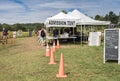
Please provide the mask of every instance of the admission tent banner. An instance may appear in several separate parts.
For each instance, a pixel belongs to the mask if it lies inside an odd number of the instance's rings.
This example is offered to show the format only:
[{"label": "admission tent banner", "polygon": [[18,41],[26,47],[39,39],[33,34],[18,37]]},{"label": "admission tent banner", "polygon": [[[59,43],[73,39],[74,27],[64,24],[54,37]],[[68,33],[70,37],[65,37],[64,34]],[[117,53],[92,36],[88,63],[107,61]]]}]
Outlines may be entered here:
[{"label": "admission tent banner", "polygon": [[56,15],[52,17],[47,18],[45,22],[46,27],[76,27],[76,22],[77,18],[75,18],[67,14],[65,14],[62,12],[61,12]]}]

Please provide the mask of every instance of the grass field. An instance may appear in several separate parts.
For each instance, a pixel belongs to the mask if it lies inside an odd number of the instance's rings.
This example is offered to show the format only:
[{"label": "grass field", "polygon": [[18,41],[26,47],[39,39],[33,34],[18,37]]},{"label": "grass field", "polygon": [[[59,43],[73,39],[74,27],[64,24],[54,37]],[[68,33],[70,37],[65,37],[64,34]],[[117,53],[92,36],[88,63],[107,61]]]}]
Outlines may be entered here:
[{"label": "grass field", "polygon": [[[3,47],[0,43],[0,81],[120,81],[120,65],[116,64],[118,63],[108,62],[104,64],[103,63],[103,46],[97,47],[90,47],[86,45],[81,46],[81,45],[68,44],[64,45],[61,46],[61,49],[57,50],[57,52],[55,52],[55,59],[57,63],[56,65],[49,65],[49,58],[45,57],[45,47],[42,47],[38,45],[38,41],[33,37],[29,37],[27,38],[18,38],[15,40],[15,44],[9,44]],[[61,52],[64,54],[65,66],[65,73],[66,73],[68,77],[66,78],[56,78],[56,74],[58,73],[59,67],[60,54]]]}]

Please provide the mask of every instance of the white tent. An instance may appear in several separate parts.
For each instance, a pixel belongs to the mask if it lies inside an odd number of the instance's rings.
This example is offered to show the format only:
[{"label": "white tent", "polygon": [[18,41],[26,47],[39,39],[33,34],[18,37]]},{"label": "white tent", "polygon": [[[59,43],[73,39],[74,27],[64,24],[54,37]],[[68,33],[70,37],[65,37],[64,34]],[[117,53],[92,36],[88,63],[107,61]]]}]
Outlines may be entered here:
[{"label": "white tent", "polygon": [[52,17],[47,18],[45,22],[46,27],[76,27],[76,18],[73,17],[67,14],[65,14],[62,12],[59,13]]},{"label": "white tent", "polygon": [[[81,37],[81,41],[82,39],[82,32],[86,33],[85,32],[84,30],[85,30],[85,25],[109,25],[110,23],[110,21],[103,21],[95,20],[85,15],[79,11],[75,9],[76,10],[72,10],[74,11],[68,13],[68,15],[75,17],[73,18],[78,18],[79,19],[76,23],[76,25],[81,25],[81,35],[80,34]],[[82,29],[83,28],[84,26],[84,29]],[[81,43],[82,45],[82,40]]]},{"label": "white tent", "polygon": [[[110,21],[103,21],[95,20],[83,14],[77,10],[76,9],[71,12],[67,14],[65,14],[62,12],[59,13],[54,16],[47,18],[44,24],[46,25],[46,28],[53,27],[73,27],[73,33],[74,31],[74,27],[76,27],[76,25],[81,25],[81,38],[82,36],[82,32],[83,28],[82,30],[82,25],[83,25],[85,29],[85,25],[109,25],[110,23]],[[81,43],[82,45],[82,40]],[[74,33],[73,34],[74,36]]]},{"label": "white tent", "polygon": [[79,19],[79,21],[77,21],[77,25],[109,25],[110,23],[110,21],[103,21],[95,20],[83,14],[77,10],[76,9],[71,12],[67,14],[69,15],[72,16],[75,18]]},{"label": "white tent", "polygon": [[62,12],[59,13],[54,16],[47,18],[44,24],[47,26],[45,27],[76,27],[76,25],[109,25],[110,23],[110,21],[103,21],[95,20],[87,16],[75,9],[76,10],[72,10],[74,11],[67,13],[69,14],[65,14]]}]

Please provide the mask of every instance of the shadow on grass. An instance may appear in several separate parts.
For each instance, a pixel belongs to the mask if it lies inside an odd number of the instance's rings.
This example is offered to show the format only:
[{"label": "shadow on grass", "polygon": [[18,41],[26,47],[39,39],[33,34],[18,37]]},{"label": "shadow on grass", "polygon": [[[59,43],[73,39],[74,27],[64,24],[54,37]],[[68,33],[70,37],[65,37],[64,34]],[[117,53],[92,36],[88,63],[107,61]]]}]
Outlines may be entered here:
[{"label": "shadow on grass", "polygon": [[68,72],[64,74],[68,75],[71,74],[69,73],[71,72]]},{"label": "shadow on grass", "polygon": [[118,60],[107,60],[106,63],[118,63]]},{"label": "shadow on grass", "polygon": [[[77,42],[70,41],[72,42],[62,41],[60,41],[60,45],[83,45],[81,46],[86,45],[88,45],[88,42],[84,42],[81,44],[82,43],[77,41]],[[49,45],[53,45],[53,43],[49,43]],[[56,44],[57,46],[57,43]]]}]

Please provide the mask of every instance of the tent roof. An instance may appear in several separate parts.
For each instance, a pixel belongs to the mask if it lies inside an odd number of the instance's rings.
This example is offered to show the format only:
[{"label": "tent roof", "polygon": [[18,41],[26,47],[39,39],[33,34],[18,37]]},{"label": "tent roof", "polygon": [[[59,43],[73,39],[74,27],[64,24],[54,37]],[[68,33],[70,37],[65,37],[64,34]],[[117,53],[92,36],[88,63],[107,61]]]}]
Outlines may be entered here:
[{"label": "tent roof", "polygon": [[71,15],[66,14],[62,12],[59,13],[54,16],[48,18],[48,20],[75,20],[76,18],[71,16]]},{"label": "tent roof", "polygon": [[80,20],[76,23],[79,25],[83,24],[86,25],[106,25],[110,24],[110,21],[103,21],[95,20],[85,15],[76,9],[71,12],[67,14],[75,17],[73,18],[79,18]]},{"label": "tent roof", "polygon": [[[66,26],[70,27],[74,26],[75,28],[75,25],[109,25],[110,23],[110,21],[103,21],[95,20],[85,15],[79,11],[75,9],[76,10],[72,10],[74,11],[67,13],[69,14],[66,14],[62,12],[59,13],[54,16],[47,18],[45,22],[44,23],[45,25],[49,27],[54,26],[60,27],[58,26],[63,27],[68,27]],[[70,23],[68,22],[71,21]]]}]

